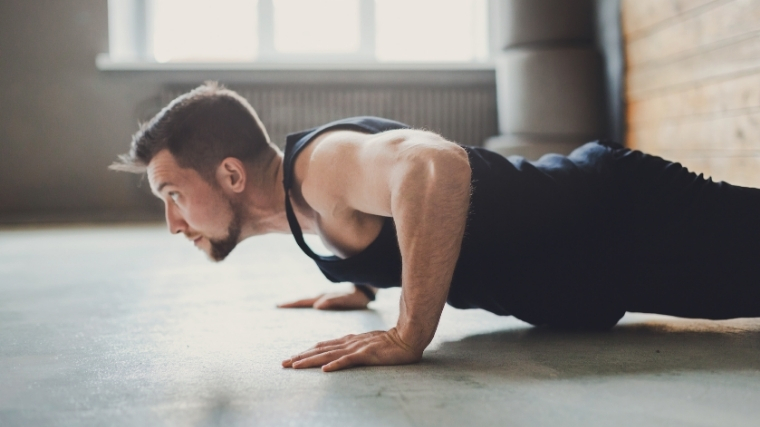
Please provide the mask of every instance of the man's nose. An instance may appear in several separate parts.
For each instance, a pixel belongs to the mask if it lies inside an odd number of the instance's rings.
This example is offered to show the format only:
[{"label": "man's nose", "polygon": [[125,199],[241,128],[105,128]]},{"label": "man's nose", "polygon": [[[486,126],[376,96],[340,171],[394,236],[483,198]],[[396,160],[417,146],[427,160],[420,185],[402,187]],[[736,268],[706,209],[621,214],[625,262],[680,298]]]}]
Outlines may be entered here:
[{"label": "man's nose", "polygon": [[186,231],[188,226],[173,204],[169,203],[166,207],[165,214],[166,212],[166,220],[169,230],[173,234],[178,234]]}]

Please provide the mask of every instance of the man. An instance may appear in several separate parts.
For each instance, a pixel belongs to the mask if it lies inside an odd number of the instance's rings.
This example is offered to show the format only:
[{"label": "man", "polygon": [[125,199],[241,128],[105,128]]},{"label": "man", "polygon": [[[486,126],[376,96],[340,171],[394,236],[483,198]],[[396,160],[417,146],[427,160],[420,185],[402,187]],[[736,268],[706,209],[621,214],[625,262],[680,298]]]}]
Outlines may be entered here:
[{"label": "man", "polygon": [[[418,362],[433,337],[445,302],[459,308],[482,308],[501,315],[512,315],[533,324],[569,328],[604,329],[614,326],[626,311],[643,311],[692,317],[723,318],[760,315],[760,262],[760,190],[717,184],[689,172],[677,164],[609,144],[589,143],[567,157],[552,155],[533,163],[518,158],[508,159],[483,149],[458,145],[430,132],[415,130],[395,121],[369,117],[346,119],[289,136],[284,154],[271,143],[253,108],[238,94],[209,83],[177,98],[135,134],[130,152],[111,168],[147,174],[152,191],[165,202],[169,231],[183,234],[216,261],[223,260],[242,239],[265,233],[292,233],[301,248],[331,281],[357,283],[355,293],[297,301],[281,307],[365,308],[376,287],[401,286],[400,316],[394,328],[326,341],[283,362],[284,367],[305,368],[321,366],[327,372],[358,365],[392,365]],[[303,233],[316,233],[335,256],[316,255],[303,240]]]}]

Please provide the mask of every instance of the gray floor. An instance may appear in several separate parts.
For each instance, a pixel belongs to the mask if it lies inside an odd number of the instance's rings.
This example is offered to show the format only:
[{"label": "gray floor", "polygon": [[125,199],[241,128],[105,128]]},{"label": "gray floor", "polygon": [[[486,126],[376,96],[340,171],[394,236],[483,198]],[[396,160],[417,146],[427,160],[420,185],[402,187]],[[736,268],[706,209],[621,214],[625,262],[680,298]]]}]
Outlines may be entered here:
[{"label": "gray floor", "polygon": [[749,319],[719,322],[688,321],[658,316],[630,315],[610,333],[562,333],[533,329],[515,319],[498,317],[485,312],[445,309],[438,335],[418,366],[363,368],[328,374],[316,370],[296,371],[280,368],[279,361],[324,339],[392,326],[397,312],[398,290],[383,291],[371,310],[356,312],[285,311],[273,308],[277,302],[343,286],[328,284],[288,236],[267,236],[246,242],[221,264],[208,263],[189,243],[158,226],[0,230],[0,426],[158,425],[375,426],[577,426],[758,426],[760,420],[760,320]]}]

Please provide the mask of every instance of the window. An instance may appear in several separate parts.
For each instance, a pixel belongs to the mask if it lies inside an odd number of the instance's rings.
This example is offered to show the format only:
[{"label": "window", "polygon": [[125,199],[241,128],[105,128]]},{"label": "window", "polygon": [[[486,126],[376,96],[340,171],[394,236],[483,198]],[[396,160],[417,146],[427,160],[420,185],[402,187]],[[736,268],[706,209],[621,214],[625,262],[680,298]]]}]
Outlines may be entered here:
[{"label": "window", "polygon": [[487,31],[485,2],[474,0],[376,0],[375,5],[376,31],[376,41],[375,55],[378,61],[482,61],[487,59]]},{"label": "window", "polygon": [[148,22],[152,41],[152,52],[155,60],[159,62],[180,61],[200,62],[227,61],[252,61],[258,56],[258,36],[256,23],[258,15],[257,1],[223,0],[215,0],[213,2],[180,0],[153,0]]},{"label": "window", "polygon": [[488,60],[486,0],[149,0],[109,0],[110,61],[118,62],[141,61],[164,63],[179,63],[260,62],[264,63],[389,62],[480,62]]},{"label": "window", "polygon": [[360,23],[360,5],[358,0],[342,0],[314,1],[292,0],[273,0],[273,12],[274,47],[276,52],[294,54],[348,54],[358,52],[361,44]]}]

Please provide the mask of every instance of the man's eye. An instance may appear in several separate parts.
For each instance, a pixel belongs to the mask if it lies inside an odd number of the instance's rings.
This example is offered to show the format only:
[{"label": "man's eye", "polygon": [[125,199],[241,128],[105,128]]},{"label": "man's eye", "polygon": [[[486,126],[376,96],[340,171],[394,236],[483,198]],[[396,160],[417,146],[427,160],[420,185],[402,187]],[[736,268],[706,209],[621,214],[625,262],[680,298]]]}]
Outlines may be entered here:
[{"label": "man's eye", "polygon": [[175,192],[171,192],[170,194],[169,192],[169,197],[176,203],[178,200],[179,194]]}]

